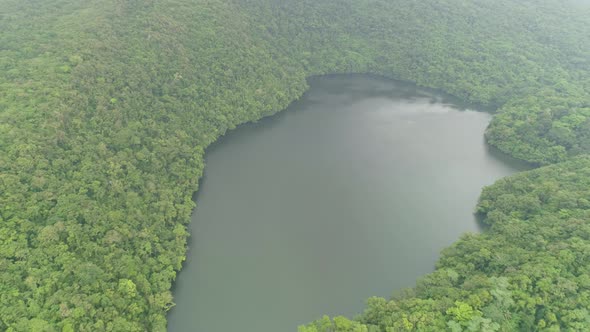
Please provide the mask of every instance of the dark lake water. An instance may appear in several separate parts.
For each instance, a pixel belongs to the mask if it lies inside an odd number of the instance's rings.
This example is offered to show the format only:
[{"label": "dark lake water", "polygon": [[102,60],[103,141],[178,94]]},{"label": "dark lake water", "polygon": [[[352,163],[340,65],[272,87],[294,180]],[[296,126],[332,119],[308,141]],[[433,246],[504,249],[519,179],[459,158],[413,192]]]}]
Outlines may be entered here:
[{"label": "dark lake water", "polygon": [[365,300],[371,296],[389,297],[395,290],[413,286],[417,278],[432,271],[440,250],[457,240],[463,233],[480,231],[473,212],[482,187],[527,167],[490,150],[484,143],[483,133],[491,118],[491,114],[476,111],[447,96],[409,84],[366,76],[329,76],[311,79],[309,93],[282,113],[233,131],[207,151],[207,165],[190,229],[192,235],[186,265],[177,278],[174,290],[176,306],[170,311],[168,329],[172,332],[267,332],[296,331],[297,326],[328,314],[353,315],[363,310]]}]

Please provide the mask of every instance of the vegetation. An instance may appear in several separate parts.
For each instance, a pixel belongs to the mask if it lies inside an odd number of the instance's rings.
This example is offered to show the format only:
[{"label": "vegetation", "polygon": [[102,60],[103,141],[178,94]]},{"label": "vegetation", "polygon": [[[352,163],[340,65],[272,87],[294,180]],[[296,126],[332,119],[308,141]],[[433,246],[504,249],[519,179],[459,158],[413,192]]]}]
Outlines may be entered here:
[{"label": "vegetation", "polygon": [[589,158],[575,156],[590,153],[590,11],[585,3],[552,0],[440,1],[334,0],[311,1],[253,0],[104,0],[91,2],[76,0],[0,0],[0,331],[165,331],[165,312],[173,305],[170,287],[185,257],[188,218],[194,205],[191,199],[202,173],[204,149],[228,130],[283,109],[306,90],[306,76],[330,73],[366,72],[417,82],[499,110],[485,135],[489,142],[509,154],[540,165],[557,164],[505,179],[484,191],[478,209],[492,227],[484,235],[468,235],[444,252],[436,271],[419,282],[415,289],[392,300],[370,299],[367,311],[354,322],[344,318],[324,319],[305,327],[301,331],[496,330],[582,330],[589,325],[587,244]]}]

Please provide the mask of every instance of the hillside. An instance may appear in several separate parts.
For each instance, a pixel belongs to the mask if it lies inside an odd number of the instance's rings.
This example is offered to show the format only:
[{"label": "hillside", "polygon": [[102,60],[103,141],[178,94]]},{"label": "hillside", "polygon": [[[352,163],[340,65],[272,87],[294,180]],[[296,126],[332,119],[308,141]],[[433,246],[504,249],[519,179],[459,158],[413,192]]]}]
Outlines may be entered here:
[{"label": "hillside", "polygon": [[[193,194],[204,169],[204,149],[231,128],[280,111],[306,91],[306,77],[330,73],[373,73],[437,88],[469,101],[499,109],[486,134],[489,143],[516,157],[540,165],[562,163],[507,179],[484,191],[479,208],[493,226],[484,236],[467,236],[445,252],[435,273],[419,282],[415,290],[395,301],[373,299],[357,324],[338,318],[339,331],[463,328],[499,330],[580,330],[589,325],[584,268],[586,191],[588,158],[575,156],[590,152],[590,9],[581,2],[499,0],[494,2],[453,0],[434,1],[336,0],[311,1],[249,0],[105,0],[90,2],[75,0],[0,0],[0,331],[163,331],[166,326],[165,313],[174,303],[169,289],[184,259]],[[535,209],[528,211],[519,201],[530,198]],[[528,264],[540,271],[534,276],[519,266]],[[305,331],[326,330],[327,321]],[[502,245],[518,233],[522,239]]]}]

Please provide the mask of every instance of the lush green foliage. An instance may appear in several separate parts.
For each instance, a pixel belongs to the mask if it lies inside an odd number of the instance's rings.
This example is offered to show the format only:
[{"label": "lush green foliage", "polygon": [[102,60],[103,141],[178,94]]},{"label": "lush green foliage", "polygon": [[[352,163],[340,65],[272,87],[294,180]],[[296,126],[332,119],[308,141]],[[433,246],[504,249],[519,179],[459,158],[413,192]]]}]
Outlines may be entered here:
[{"label": "lush green foliage", "polygon": [[[169,288],[184,258],[192,197],[203,169],[203,150],[218,137],[236,125],[278,112],[304,92],[306,76],[327,73],[368,72],[408,80],[446,91],[473,102],[500,107],[487,133],[488,141],[511,155],[541,164],[562,161],[590,150],[590,55],[590,13],[587,8],[555,0],[443,1],[329,0],[318,1],[242,0],[104,0],[91,2],[76,0],[0,0],[0,331],[164,331],[165,313],[173,303]],[[584,221],[583,207],[552,211],[553,203],[562,194],[579,203],[588,195],[579,187],[589,176],[585,173],[566,175],[587,162],[585,158],[515,177],[505,183],[532,183],[521,189],[501,183],[484,192],[480,209],[494,225],[486,236],[468,236],[445,253],[436,272],[419,283],[414,293],[392,302],[374,298],[359,322],[328,319],[309,327],[307,331],[336,329],[346,331],[453,328],[535,328],[560,326],[576,329],[586,320],[583,237]],[[545,190],[536,210],[525,213],[521,201]],[[535,256],[534,248],[543,248],[548,256]],[[540,270],[522,281],[530,272],[524,266]],[[515,232],[501,231],[511,225]],[[571,252],[557,257],[557,251]]]},{"label": "lush green foliage", "polygon": [[145,1],[15,1],[0,1],[3,14],[0,24],[0,202],[0,331],[165,331],[165,311],[172,306],[171,284],[184,259],[187,235],[186,226],[194,204],[191,198],[203,169],[203,149],[228,129],[284,108],[306,88],[303,73],[293,82],[287,78],[295,76],[281,64],[282,59],[271,54],[267,45],[248,32],[244,18],[228,4],[217,0],[202,4],[173,1],[161,3]]},{"label": "lush green foliage", "polygon": [[590,141],[588,134],[590,110],[590,7],[578,7],[571,3],[548,0],[524,1],[501,0],[497,1],[398,1],[370,0],[349,2],[336,0],[287,2],[275,0],[243,0],[245,11],[254,8],[252,15],[268,29],[259,33],[294,59],[299,58],[309,73],[369,72],[415,82],[429,87],[438,88],[472,102],[500,108],[486,135],[490,143],[513,156],[539,164],[547,164],[565,160],[568,156],[590,152]]}]

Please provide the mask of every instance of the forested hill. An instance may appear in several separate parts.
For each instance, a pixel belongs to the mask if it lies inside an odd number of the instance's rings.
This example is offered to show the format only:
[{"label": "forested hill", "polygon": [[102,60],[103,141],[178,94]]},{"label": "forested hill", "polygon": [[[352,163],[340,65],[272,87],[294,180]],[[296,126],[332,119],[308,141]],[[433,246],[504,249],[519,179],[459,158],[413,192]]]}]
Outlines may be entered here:
[{"label": "forested hill", "polygon": [[163,331],[166,327],[165,313],[174,303],[169,289],[184,258],[192,196],[202,173],[204,149],[227,130],[281,110],[306,90],[305,78],[316,74],[361,72],[408,80],[454,94],[464,99],[499,109],[486,134],[488,141],[510,155],[541,165],[566,162],[509,178],[484,191],[479,210],[493,226],[484,236],[467,236],[443,254],[437,271],[418,283],[417,289],[391,301],[372,299],[368,311],[355,322],[342,318],[314,323],[303,331],[474,330],[583,330],[590,325],[586,249],[590,239],[584,232],[588,222],[588,157],[573,157],[590,152],[590,8],[582,1],[357,0],[284,1],[274,0],[51,0],[0,0],[0,331]]}]

